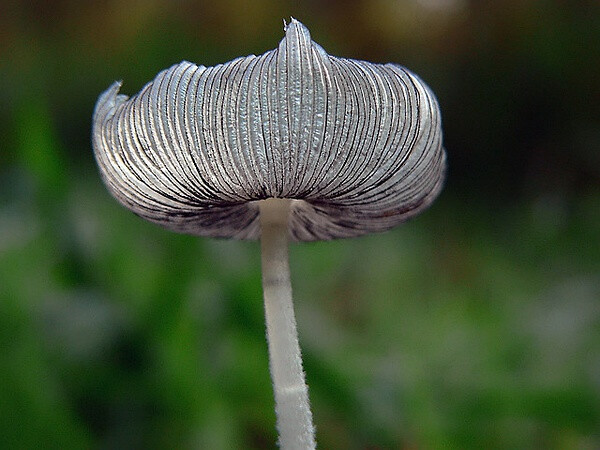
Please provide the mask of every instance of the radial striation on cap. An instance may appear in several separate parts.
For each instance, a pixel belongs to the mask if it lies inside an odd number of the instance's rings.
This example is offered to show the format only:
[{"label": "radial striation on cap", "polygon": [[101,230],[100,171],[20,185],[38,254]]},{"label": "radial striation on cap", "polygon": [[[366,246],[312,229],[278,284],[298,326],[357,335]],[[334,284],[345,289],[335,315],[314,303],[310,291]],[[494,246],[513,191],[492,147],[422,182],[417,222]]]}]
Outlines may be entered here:
[{"label": "radial striation on cap", "polygon": [[118,94],[122,83],[116,82],[98,98],[93,119],[93,148],[104,182],[116,199],[139,216],[175,231],[204,236],[245,239],[259,238],[258,200],[272,197],[293,199],[289,222],[291,240],[304,241],[341,238],[390,229],[425,209],[436,198],[444,182],[445,163],[439,106],[431,90],[415,74],[396,64],[378,64],[330,56],[311,39],[307,28],[292,18],[278,47],[260,56],[250,55],[211,68],[183,62],[161,72],[132,98]]}]

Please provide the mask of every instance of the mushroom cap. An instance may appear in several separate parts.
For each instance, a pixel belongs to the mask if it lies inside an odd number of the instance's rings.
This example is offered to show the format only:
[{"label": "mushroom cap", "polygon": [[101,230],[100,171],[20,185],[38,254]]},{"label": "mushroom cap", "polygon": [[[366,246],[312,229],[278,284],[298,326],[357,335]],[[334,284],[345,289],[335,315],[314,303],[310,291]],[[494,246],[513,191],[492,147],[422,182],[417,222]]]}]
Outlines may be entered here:
[{"label": "mushroom cap", "polygon": [[292,199],[289,220],[290,239],[298,241],[323,240],[356,236],[372,232],[388,230],[422,211],[436,198],[443,185],[445,165],[440,112],[435,96],[419,77],[399,65],[373,63],[330,56],[311,39],[307,28],[292,18],[278,47],[259,56],[251,55],[209,68],[184,61],[161,72],[133,98],[118,94],[122,83],[116,82],[98,98],[93,117],[93,149],[103,180],[115,199],[138,215],[174,231],[203,236],[244,239],[254,239],[260,236],[257,201],[271,197]]}]

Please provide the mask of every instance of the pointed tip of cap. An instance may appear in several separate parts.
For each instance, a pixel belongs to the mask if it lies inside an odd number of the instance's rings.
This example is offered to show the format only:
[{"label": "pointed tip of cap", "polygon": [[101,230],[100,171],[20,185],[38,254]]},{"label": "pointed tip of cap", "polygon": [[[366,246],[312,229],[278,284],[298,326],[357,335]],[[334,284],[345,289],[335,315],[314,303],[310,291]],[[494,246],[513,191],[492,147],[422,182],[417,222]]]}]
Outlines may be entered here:
[{"label": "pointed tip of cap", "polygon": [[283,21],[284,27],[284,32],[287,32],[289,26],[300,24],[301,26],[302,24],[292,16],[290,16],[290,22],[288,23],[284,17]]},{"label": "pointed tip of cap", "polygon": [[290,17],[290,21],[288,23],[284,18],[283,20],[284,26],[284,30],[286,33],[295,29],[306,29],[306,27],[299,21],[293,17]]},{"label": "pointed tip of cap", "polygon": [[288,23],[284,18],[284,30],[286,38],[295,35],[301,35],[305,36],[308,41],[310,41],[310,33],[307,27],[305,26],[299,21],[293,17],[290,17],[290,22]]}]

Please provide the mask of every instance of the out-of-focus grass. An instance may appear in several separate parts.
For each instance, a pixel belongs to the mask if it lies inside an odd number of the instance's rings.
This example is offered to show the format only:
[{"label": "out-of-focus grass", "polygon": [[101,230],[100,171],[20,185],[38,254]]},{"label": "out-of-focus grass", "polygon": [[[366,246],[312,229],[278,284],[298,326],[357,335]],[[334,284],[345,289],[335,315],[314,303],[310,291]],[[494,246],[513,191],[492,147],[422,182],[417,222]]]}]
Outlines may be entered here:
[{"label": "out-of-focus grass", "polygon": [[[598,198],[585,198],[565,211],[560,206],[531,204],[498,214],[444,196],[427,214],[392,232],[353,240],[293,245],[291,255],[298,319],[319,440],[324,448],[396,447],[401,444],[432,448],[565,448],[597,445],[596,426],[600,419],[597,370],[600,363],[599,247],[589,244],[598,231],[600,212]],[[112,200],[95,177],[74,176],[71,188],[55,199],[56,216],[36,207],[44,188],[27,169],[17,167],[3,177],[1,226],[4,231],[0,261],[2,277],[0,378],[1,440],[14,446],[164,448],[199,446],[203,448],[270,447],[276,438],[262,312],[258,247],[256,243],[217,241],[170,234],[129,214]]]}]

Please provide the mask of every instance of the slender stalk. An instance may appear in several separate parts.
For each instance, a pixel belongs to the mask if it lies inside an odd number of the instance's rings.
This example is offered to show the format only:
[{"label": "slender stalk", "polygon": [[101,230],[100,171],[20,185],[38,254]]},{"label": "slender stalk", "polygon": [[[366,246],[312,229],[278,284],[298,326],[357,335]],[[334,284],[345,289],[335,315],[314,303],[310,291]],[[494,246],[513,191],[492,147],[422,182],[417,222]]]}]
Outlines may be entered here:
[{"label": "slender stalk", "polygon": [[270,368],[274,391],[279,443],[283,450],[300,450],[316,448],[312,418],[309,402],[308,391],[304,375],[293,307],[288,256],[288,222],[290,199],[272,199],[262,200],[259,204],[261,227],[262,274],[267,333],[270,361]]}]

